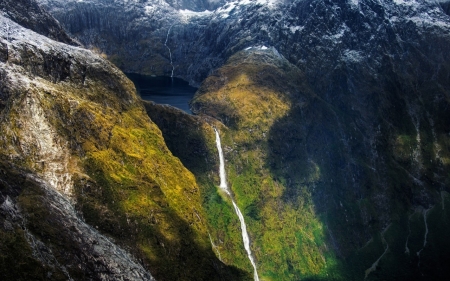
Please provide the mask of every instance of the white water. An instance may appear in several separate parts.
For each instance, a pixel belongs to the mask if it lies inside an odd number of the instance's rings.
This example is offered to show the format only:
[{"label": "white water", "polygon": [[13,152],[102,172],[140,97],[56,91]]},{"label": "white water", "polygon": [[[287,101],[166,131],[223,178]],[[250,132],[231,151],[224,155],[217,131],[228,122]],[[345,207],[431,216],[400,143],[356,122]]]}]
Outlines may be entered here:
[{"label": "white water", "polygon": [[213,249],[215,249],[218,255],[219,260],[222,261],[221,255],[219,250],[217,246],[214,243],[212,239],[210,234],[208,233],[211,245]]},{"label": "white water", "polygon": [[246,250],[249,259],[254,269],[254,280],[259,281],[259,279],[257,271],[256,264],[252,256],[250,245],[250,242],[245,222],[244,218],[239,208],[232,197],[230,192],[226,181],[225,166],[223,153],[221,145],[220,136],[218,130],[214,128],[216,136],[216,143],[219,154],[220,166],[219,172],[220,178],[220,188],[226,192],[230,197],[236,213],[237,214],[241,224],[241,231],[245,250]]},{"label": "white water", "polygon": [[164,44],[168,50],[169,52],[170,63],[172,67],[171,76],[172,77],[173,77],[174,71],[174,67],[172,59],[171,49],[167,46],[167,42],[169,37],[170,31],[172,29],[173,25],[171,25],[168,30],[166,37],[165,43]]},{"label": "white water", "polygon": [[223,189],[231,198],[231,195],[228,189],[227,182],[226,183],[225,163],[222,149],[221,144],[220,136],[217,130],[217,129],[214,128],[216,136],[216,143],[219,154],[220,165],[219,169],[220,181],[220,188]]},{"label": "white water", "polygon": [[368,277],[370,273],[375,271],[380,261],[388,251],[389,249],[389,245],[385,239],[385,237],[384,237],[386,232],[389,228],[391,225],[390,223],[383,231],[381,234],[382,242],[382,243],[386,245],[385,249],[381,256],[374,262],[370,268],[366,269],[365,274],[365,276],[364,281]]},{"label": "white water", "polygon": [[428,228],[427,221],[427,215],[428,211],[432,208],[426,209],[428,210],[423,211],[424,222],[425,226],[425,230],[423,246],[421,250],[420,250],[416,253],[419,259],[418,266],[419,268],[420,266],[420,255],[423,250],[425,247],[427,243]]}]

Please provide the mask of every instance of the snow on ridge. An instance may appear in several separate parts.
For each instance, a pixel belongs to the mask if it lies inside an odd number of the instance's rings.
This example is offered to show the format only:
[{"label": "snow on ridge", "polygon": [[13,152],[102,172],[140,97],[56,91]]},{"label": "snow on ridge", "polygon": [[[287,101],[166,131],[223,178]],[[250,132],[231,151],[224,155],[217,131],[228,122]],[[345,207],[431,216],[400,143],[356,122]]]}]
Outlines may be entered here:
[{"label": "snow on ridge", "polygon": [[148,15],[150,15],[154,13],[157,9],[156,7],[152,6],[145,6],[144,9],[145,9],[145,13]]},{"label": "snow on ridge", "polygon": [[228,2],[228,3],[221,7],[216,10],[217,14],[223,19],[225,19],[229,17],[231,12],[236,8],[237,4],[237,2]]},{"label": "snow on ridge", "polygon": [[184,9],[186,10],[179,10],[179,12],[182,16],[183,19],[188,20],[192,18],[199,17],[205,17],[209,16],[214,13],[213,12],[208,10],[205,10],[201,12],[191,11],[193,10]]},{"label": "snow on ridge", "polygon": [[358,7],[359,5],[359,0],[349,0],[350,4],[353,6]]},{"label": "snow on ridge", "polygon": [[290,32],[294,34],[295,34],[296,30],[297,31],[301,32],[304,28],[304,26],[289,26]]},{"label": "snow on ridge", "polygon": [[264,45],[258,45],[256,46],[251,46],[244,49],[245,50],[247,51],[252,49],[255,50],[266,50],[270,48]]},{"label": "snow on ridge", "polygon": [[346,24],[344,22],[338,32],[332,35],[324,35],[323,38],[329,40],[333,41],[337,41],[342,38],[343,38],[345,33],[350,30]]},{"label": "snow on ridge", "polygon": [[246,5],[249,4],[257,4],[266,5],[270,7],[274,7],[276,4],[280,2],[280,0],[243,0],[238,3],[240,4]]},{"label": "snow on ridge", "polygon": [[228,2],[224,5],[216,10],[215,13],[219,14],[222,19],[225,19],[229,17],[231,12],[237,7],[239,6],[254,5],[259,4],[270,8],[274,8],[278,3],[281,3],[281,0],[239,0],[235,1],[232,1]]},{"label": "snow on ridge", "polygon": [[358,63],[363,61],[364,57],[360,51],[346,49],[343,53],[342,58],[345,61],[353,63]]},{"label": "snow on ridge", "polygon": [[408,6],[413,7],[417,7],[421,5],[422,4],[415,0],[393,0],[394,3],[398,5]]}]

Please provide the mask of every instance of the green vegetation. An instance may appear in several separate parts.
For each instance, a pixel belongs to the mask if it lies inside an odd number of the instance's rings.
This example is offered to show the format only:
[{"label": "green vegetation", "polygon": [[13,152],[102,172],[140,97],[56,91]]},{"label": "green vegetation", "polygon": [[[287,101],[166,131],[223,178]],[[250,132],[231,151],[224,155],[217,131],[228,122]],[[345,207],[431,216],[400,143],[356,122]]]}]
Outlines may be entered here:
[{"label": "green vegetation", "polygon": [[[253,54],[241,64],[238,56],[231,58],[229,64],[219,69],[217,74],[208,78],[191,104],[198,113],[214,116],[227,125],[228,129],[216,125],[220,129],[227,165],[228,180],[235,197],[245,216],[252,242],[252,250],[256,258],[259,273],[262,280],[293,280],[309,278],[340,278],[336,269],[338,262],[326,240],[326,228],[316,213],[312,200],[311,187],[321,179],[321,169],[313,163],[305,163],[305,169],[297,171],[306,178],[295,185],[296,193],[288,202],[284,201],[289,179],[278,173],[274,173],[268,164],[270,147],[268,139],[271,127],[294,106],[305,106],[301,101],[293,101],[289,98],[294,92],[302,91],[309,96],[309,89],[301,82],[301,75],[298,70],[283,62],[278,65],[259,62],[267,60],[257,58],[268,54]],[[217,237],[221,241],[240,241],[240,230],[234,215],[228,204],[228,212],[224,211],[223,198],[212,192],[205,202],[213,237]],[[242,243],[234,242],[232,246],[219,247],[224,262],[243,266],[251,273],[251,268],[243,250]]]},{"label": "green vegetation", "polygon": [[[60,170],[49,170],[56,174],[66,171],[72,175],[73,189],[71,193],[77,208],[86,222],[105,234],[113,238],[116,243],[131,252],[151,273],[158,280],[241,280],[247,274],[232,266],[226,266],[217,259],[210,246],[200,190],[195,178],[168,149],[159,129],[147,116],[144,107],[138,102],[132,83],[118,72],[89,73],[84,86],[69,82],[54,83],[38,78],[36,85],[32,85],[28,91],[18,92],[3,113],[1,129],[5,133],[0,140],[2,157],[39,175],[49,171],[42,150],[34,139],[27,136],[24,128],[32,127],[28,118],[30,114],[41,114],[42,124],[49,127],[54,137],[50,144],[62,154],[67,153],[67,158],[59,157],[50,160],[60,165]],[[59,229],[51,224],[52,214],[40,213],[39,201],[46,202],[44,197],[27,196],[18,202],[33,218],[36,223],[49,220],[48,224],[37,225],[31,230],[47,237],[56,237]],[[23,240],[16,232],[5,244],[7,248],[10,239]],[[36,107],[35,111],[28,110],[30,102]],[[31,260],[24,262],[29,266],[35,266]],[[28,255],[25,246],[22,257]],[[23,151],[24,145],[30,149]],[[72,252],[77,250],[62,248]]]},{"label": "green vegetation", "polygon": [[[427,119],[421,120],[420,142],[407,105],[391,96],[385,97],[404,107],[396,111],[380,112],[380,126],[365,133],[358,123],[362,115],[348,108],[346,104],[331,105],[311,91],[299,70],[266,52],[254,53],[241,52],[234,56],[203,83],[192,103],[192,107],[197,116],[190,116],[189,121],[161,106],[153,115],[147,111],[161,129],[170,149],[187,167],[191,167],[201,187],[211,235],[223,262],[253,272],[243,250],[238,224],[227,196],[218,191],[218,159],[212,125],[220,130],[225,157],[228,180],[234,195],[246,219],[261,280],[362,280],[383,280],[391,276],[404,280],[414,280],[422,276],[417,266],[417,253],[423,246],[424,224],[422,212],[411,214],[411,206],[434,206],[440,199],[428,185],[429,181],[448,182],[431,171],[443,171],[447,169],[447,137],[431,130]],[[195,141],[200,149],[202,157],[192,158],[185,149],[186,144]],[[432,242],[428,242],[427,247],[420,253],[423,264],[431,264],[427,252]],[[442,256],[450,248],[440,241],[434,255]],[[371,136],[377,145],[369,150],[366,144]],[[411,255],[404,255],[407,234]],[[413,202],[426,193],[429,199],[425,202]],[[182,127],[183,134],[175,136],[172,132]],[[377,102],[384,96],[368,95]],[[187,137],[178,147],[177,142],[181,136]],[[428,214],[431,221],[434,207]],[[389,120],[397,120],[394,127]],[[434,124],[435,131],[441,125]],[[444,228],[442,235],[449,232]]]}]

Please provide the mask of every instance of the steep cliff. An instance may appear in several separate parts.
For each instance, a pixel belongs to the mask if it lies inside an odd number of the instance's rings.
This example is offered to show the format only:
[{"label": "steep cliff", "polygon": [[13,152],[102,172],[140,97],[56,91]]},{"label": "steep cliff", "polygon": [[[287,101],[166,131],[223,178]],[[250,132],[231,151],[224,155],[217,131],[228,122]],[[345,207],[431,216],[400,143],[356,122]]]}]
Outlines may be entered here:
[{"label": "steep cliff", "polygon": [[[368,106],[366,113],[380,118],[380,128],[372,140],[361,131],[366,125],[362,114],[356,116],[319,96],[309,84],[304,73],[285,59],[274,48],[256,47],[237,53],[222,67],[205,80],[192,103],[192,110],[200,115],[191,117],[179,111],[156,105],[146,105],[147,111],[158,112],[155,116],[149,114],[161,129],[170,149],[197,175],[205,194],[204,203],[212,230],[211,236],[218,254],[225,263],[232,264],[251,272],[251,267],[245,257],[239,234],[239,223],[233,213],[232,205],[218,190],[218,157],[214,144],[213,125],[221,131],[227,163],[228,181],[246,218],[261,280],[291,280],[295,279],[328,280],[444,280],[449,273],[444,265],[449,256],[450,250],[445,238],[450,231],[445,206],[448,202],[447,132],[433,123],[422,127],[418,138],[413,121],[402,111],[409,112],[410,101],[416,99],[407,92],[392,92],[392,99],[403,99],[405,103],[381,103],[373,113]],[[425,118],[435,118],[438,112],[436,107],[431,113],[423,112]],[[195,148],[197,158],[191,156],[188,144]],[[427,160],[418,169],[417,156]],[[183,142],[179,142],[179,132],[185,137]],[[372,151],[365,149],[373,142],[374,147]]]},{"label": "steep cliff", "polygon": [[143,280],[180,280],[238,279],[242,272],[226,266],[215,257],[210,246],[199,188],[194,177],[167,148],[159,129],[148,117],[136,94],[133,84],[113,65],[90,51],[55,41],[23,27],[6,17],[0,15],[0,56],[1,105],[0,109],[1,211],[1,276],[8,280]]},{"label": "steep cliff", "polygon": [[[446,2],[440,2],[422,0],[406,1],[385,0],[381,1],[309,0],[293,1],[261,0],[229,1],[213,10],[205,11],[178,9],[167,1],[81,1],[39,0],[65,27],[74,36],[87,46],[96,46],[106,53],[115,64],[127,71],[151,74],[169,74],[173,64],[176,76],[182,77],[194,84],[200,84],[215,68],[219,67],[233,54],[248,47],[260,45],[273,46],[292,63],[304,71],[313,84],[330,83],[328,74],[336,65],[344,69],[361,66],[367,75],[373,76],[389,62],[396,65],[406,60],[419,61],[423,64],[435,65],[447,57],[442,48],[450,17],[445,12]],[[401,71],[413,71],[415,65],[411,63],[411,69],[405,66]],[[328,80],[315,81],[319,76]]]},{"label": "steep cliff", "polygon": [[55,40],[72,45],[79,45],[72,38],[68,36],[59,23],[47,12],[38,5],[35,1],[29,0],[4,0],[0,2],[0,9],[4,15],[24,27]]}]

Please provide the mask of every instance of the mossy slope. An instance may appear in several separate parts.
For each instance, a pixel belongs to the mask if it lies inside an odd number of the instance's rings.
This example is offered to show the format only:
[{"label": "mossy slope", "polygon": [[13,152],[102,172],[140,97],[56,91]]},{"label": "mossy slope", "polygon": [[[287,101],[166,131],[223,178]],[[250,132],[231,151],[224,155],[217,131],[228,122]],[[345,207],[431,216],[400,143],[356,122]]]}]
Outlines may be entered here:
[{"label": "mossy slope", "polygon": [[[428,273],[417,267],[417,254],[404,255],[404,248],[409,226],[417,223],[409,217],[416,209],[423,210],[431,208],[429,218],[436,216],[446,221],[446,211],[437,207],[441,202],[440,190],[446,190],[448,173],[446,125],[438,119],[445,114],[442,104],[432,111],[432,99],[424,101],[402,88],[389,87],[403,79],[393,76],[386,84],[375,86],[370,94],[358,97],[342,93],[342,100],[319,96],[306,84],[301,72],[283,59],[273,50],[252,50],[239,52],[205,81],[192,102],[192,108],[197,114],[211,116],[221,121],[226,127],[210,122],[220,129],[227,163],[228,180],[239,205],[244,211],[252,242],[252,248],[263,280],[286,280],[307,279],[316,280],[383,279],[391,275],[402,280],[420,280],[433,276],[444,276],[447,271],[438,265],[445,259],[450,251],[445,242],[435,237],[446,234],[447,229],[429,229],[429,233],[435,232],[435,236],[428,236],[429,240],[421,255],[421,266],[428,268]],[[225,263],[233,264],[252,272],[239,241],[239,230],[226,197],[216,193],[214,185],[218,185],[217,164],[208,172],[202,184],[207,187],[205,202],[214,240],[220,241],[218,248]],[[424,243],[423,218],[410,233],[418,238],[416,249]],[[205,147],[214,147],[212,130],[204,130]],[[434,243],[433,258],[425,253]],[[423,86],[439,94],[430,83]],[[391,272],[396,267],[403,274]],[[190,162],[180,153],[182,161]]]},{"label": "mossy slope", "polygon": [[[132,83],[114,66],[91,52],[55,42],[10,22],[15,34],[0,48],[8,54],[0,64],[2,72],[2,92],[0,158],[19,167],[26,169],[47,181],[56,189],[70,198],[86,222],[113,239],[119,245],[130,251],[158,280],[201,280],[238,279],[241,273],[231,267],[227,267],[216,258],[210,247],[199,188],[194,177],[167,148],[159,129],[149,118],[137,97]],[[25,253],[19,262],[38,267]],[[7,248],[11,239],[22,240],[23,236],[19,230],[5,243]],[[50,224],[45,227],[46,232],[58,231]],[[42,213],[42,219],[51,219],[51,214]],[[34,216],[38,210],[30,209],[30,216]],[[74,279],[83,280],[82,275],[75,275]],[[61,264],[65,264],[65,260],[57,258]],[[41,196],[39,200],[52,200]],[[26,210],[24,203],[18,202]],[[53,274],[54,281],[59,279]]]}]

